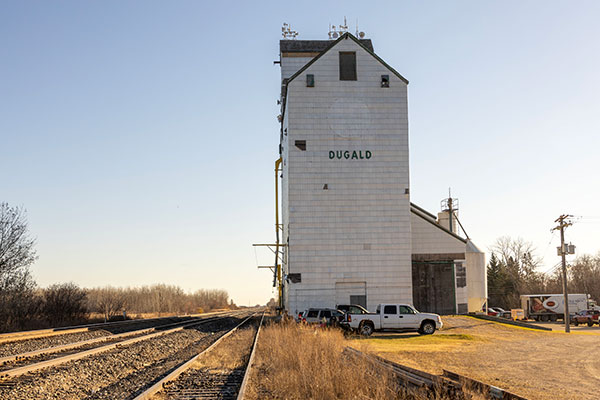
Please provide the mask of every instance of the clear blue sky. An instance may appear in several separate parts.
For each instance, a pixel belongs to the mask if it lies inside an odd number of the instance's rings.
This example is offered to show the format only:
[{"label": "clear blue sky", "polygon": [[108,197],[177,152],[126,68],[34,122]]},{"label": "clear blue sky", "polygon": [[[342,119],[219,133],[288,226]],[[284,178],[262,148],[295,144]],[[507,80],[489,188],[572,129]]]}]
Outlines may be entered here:
[{"label": "clear blue sky", "polygon": [[[37,238],[39,258],[32,271],[41,286],[70,280],[84,286],[165,283],[181,285],[184,289],[225,288],[238,304],[263,303],[272,295],[269,271],[257,270],[252,243],[273,241],[273,163],[277,157],[279,68],[272,63],[277,57],[282,22],[289,22],[300,34],[298,39],[327,39],[328,23],[340,24],[347,15],[352,33],[357,19],[379,55],[408,79],[412,201],[436,213],[449,188],[460,201],[460,217],[471,238],[485,250],[502,234],[533,241],[548,268],[559,262],[550,232],[554,219],[563,212],[583,216],[567,233],[581,254],[600,251],[599,177],[600,117],[600,3],[593,1],[482,1],[301,2],[1,1],[0,6],[0,138],[0,200],[27,208],[31,233]],[[272,262],[270,255],[258,252],[258,263]]]}]

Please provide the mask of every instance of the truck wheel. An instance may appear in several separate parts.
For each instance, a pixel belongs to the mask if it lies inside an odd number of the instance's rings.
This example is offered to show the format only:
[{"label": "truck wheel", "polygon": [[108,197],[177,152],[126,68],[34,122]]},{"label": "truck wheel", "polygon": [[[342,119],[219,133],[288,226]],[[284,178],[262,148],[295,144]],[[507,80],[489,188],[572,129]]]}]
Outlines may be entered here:
[{"label": "truck wheel", "polygon": [[429,335],[434,333],[435,331],[435,324],[429,321],[425,321],[421,326],[419,333],[422,334]]},{"label": "truck wheel", "polygon": [[592,320],[588,320],[587,325],[589,326],[587,327],[591,327],[593,326],[593,322]]},{"label": "truck wheel", "polygon": [[548,316],[546,315],[542,315],[541,314],[540,319],[543,322],[547,322],[548,320]]},{"label": "truck wheel", "polygon": [[558,316],[556,315],[552,315],[551,317],[550,315],[550,319],[552,322],[556,322],[558,320]]},{"label": "truck wheel", "polygon": [[373,333],[374,329],[372,323],[364,322],[362,322],[359,328],[359,331],[361,335],[365,336],[369,336]]},{"label": "truck wheel", "polygon": [[573,322],[574,326],[578,326],[579,324],[578,320],[574,320]]}]

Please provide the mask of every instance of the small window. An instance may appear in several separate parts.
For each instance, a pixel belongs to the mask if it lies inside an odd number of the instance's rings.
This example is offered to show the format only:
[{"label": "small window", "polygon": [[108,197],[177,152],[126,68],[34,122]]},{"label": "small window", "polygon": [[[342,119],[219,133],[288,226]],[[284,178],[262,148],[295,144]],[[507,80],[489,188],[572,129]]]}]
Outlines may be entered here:
[{"label": "small window", "polygon": [[457,262],[456,264],[455,262],[456,270],[456,284],[457,288],[467,287],[465,286],[467,285],[466,278],[466,269],[463,263],[461,262]]},{"label": "small window", "polygon": [[318,316],[318,310],[309,310],[307,316],[307,318],[317,318]]},{"label": "small window", "polygon": [[399,306],[399,314],[414,314],[414,312],[410,307],[404,306]]},{"label": "small window", "polygon": [[339,62],[340,80],[351,81],[357,81],[356,60],[356,52],[339,52]]},{"label": "small window", "polygon": [[389,86],[389,75],[381,75],[381,87],[384,88],[388,88]]},{"label": "small window", "polygon": [[295,146],[302,151],[306,151],[306,140],[296,140],[295,142]]},{"label": "small window", "polygon": [[397,313],[397,307],[394,305],[388,305],[384,306],[384,314],[392,315],[396,315]]},{"label": "small window", "polygon": [[307,74],[306,77],[306,83],[307,87],[314,87],[315,85],[314,75],[312,74]]},{"label": "small window", "polygon": [[321,313],[321,318],[327,318],[327,319],[331,318],[331,311],[329,310],[322,310]]},{"label": "small window", "polygon": [[353,304],[359,305],[365,308],[367,307],[367,299],[366,295],[350,295],[350,303]]}]

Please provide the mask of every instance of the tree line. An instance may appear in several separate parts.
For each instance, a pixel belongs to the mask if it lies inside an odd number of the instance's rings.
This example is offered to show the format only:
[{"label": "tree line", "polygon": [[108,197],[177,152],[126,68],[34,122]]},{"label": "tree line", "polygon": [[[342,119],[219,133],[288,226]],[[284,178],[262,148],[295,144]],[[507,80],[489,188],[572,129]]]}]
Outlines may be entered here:
[{"label": "tree line", "polygon": [[38,287],[30,272],[30,267],[38,258],[35,249],[35,241],[28,233],[25,211],[20,207],[12,207],[5,203],[0,203],[0,332],[63,326],[88,322],[91,316],[97,315],[99,319],[108,321],[119,317],[150,313],[163,314],[186,314],[206,312],[215,309],[236,308],[225,290],[198,290],[192,293],[187,293],[178,286],[159,284],[148,286],[120,288],[110,287],[82,288],[73,283],[62,283],[43,288]]},{"label": "tree line", "polygon": [[[536,255],[536,251],[532,244],[520,238],[500,237],[490,249],[491,253],[487,268],[488,282],[488,303],[490,307],[501,307],[505,309],[520,308],[520,295],[527,294],[558,294],[563,292],[562,264],[558,263],[548,271],[539,271],[543,260]],[[583,255],[568,263],[567,270],[567,284],[569,293],[582,293],[591,295],[592,299],[600,301],[600,254],[595,256],[589,255]]]}]

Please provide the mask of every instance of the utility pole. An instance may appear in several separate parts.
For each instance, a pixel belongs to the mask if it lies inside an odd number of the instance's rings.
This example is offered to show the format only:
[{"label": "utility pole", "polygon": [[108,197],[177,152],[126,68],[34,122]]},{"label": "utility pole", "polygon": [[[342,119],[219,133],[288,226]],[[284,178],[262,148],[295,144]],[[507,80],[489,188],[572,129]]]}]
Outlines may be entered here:
[{"label": "utility pole", "polygon": [[572,222],[568,219],[573,216],[564,214],[554,221],[559,224],[552,230],[560,230],[561,245],[558,249],[558,253],[561,257],[562,261],[562,275],[564,299],[564,313],[565,333],[570,333],[570,320],[568,298],[567,280],[566,261],[566,254],[574,254],[574,246],[570,245],[565,245],[564,236],[564,232],[565,228],[572,225]]}]

